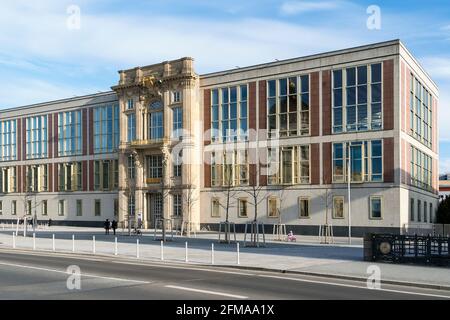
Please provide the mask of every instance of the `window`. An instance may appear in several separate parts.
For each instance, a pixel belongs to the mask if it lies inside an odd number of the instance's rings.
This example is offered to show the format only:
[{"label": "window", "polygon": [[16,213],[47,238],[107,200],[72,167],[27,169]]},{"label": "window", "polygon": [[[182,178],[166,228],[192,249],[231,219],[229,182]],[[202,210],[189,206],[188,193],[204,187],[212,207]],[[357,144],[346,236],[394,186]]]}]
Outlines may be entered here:
[{"label": "window", "polygon": [[29,192],[48,191],[48,168],[47,164],[42,165],[26,166],[26,190]]},{"label": "window", "polygon": [[76,199],[76,216],[82,216],[82,200],[78,199],[77,201]]},{"label": "window", "polygon": [[62,112],[58,114],[58,156],[63,156],[82,155],[82,115],[81,110],[78,111]]},{"label": "window", "polygon": [[148,171],[147,169],[148,175],[148,177],[152,179],[158,179],[162,178],[162,156],[160,155],[152,155],[147,157]]},{"label": "window", "polygon": [[383,179],[383,155],[382,140],[374,140],[370,141],[363,141],[343,143],[333,143],[333,183],[348,182],[348,161],[351,160],[350,164],[351,182],[381,182]]},{"label": "window", "polygon": [[173,117],[173,130],[172,137],[178,139],[176,138],[180,138],[182,136],[183,122],[183,109],[180,107],[176,107],[172,109]]},{"label": "window", "polygon": [[218,199],[212,199],[211,206],[211,217],[215,217],[216,218],[220,217],[220,203]]},{"label": "window", "polygon": [[42,216],[47,216],[48,214],[48,204],[47,200],[42,200],[41,211]]},{"label": "window", "polygon": [[222,184],[221,165],[221,160],[218,159],[220,153],[212,152],[211,157],[211,185],[214,186],[219,186]]},{"label": "window", "polygon": [[430,223],[436,223],[435,219],[435,215],[433,211],[433,205],[431,202],[429,205],[430,221]]},{"label": "window", "polygon": [[211,97],[212,106],[211,107],[211,115],[212,141],[217,141],[221,137],[224,142],[228,141],[245,140],[247,139],[248,122],[248,106],[247,102],[248,96],[247,85],[242,85],[240,86],[236,86],[212,90]]},{"label": "window", "polygon": [[422,222],[422,218],[421,215],[422,217],[421,204],[421,200],[417,200],[417,220],[418,222]]},{"label": "window", "polygon": [[99,199],[95,200],[94,205],[94,215],[97,216],[101,216],[101,200],[97,200]]},{"label": "window", "polygon": [[433,159],[428,155],[419,150],[411,145],[411,184],[419,188],[427,190],[432,190],[432,172],[433,174],[432,161]]},{"label": "window", "polygon": [[[369,66],[365,66],[352,67],[333,71],[332,88],[333,133],[352,132],[357,131],[378,130],[382,128],[382,66],[380,62]],[[368,93],[370,88],[370,96]]]},{"label": "window", "polygon": [[268,182],[270,185],[283,184],[310,184],[310,149],[308,144],[303,146],[285,147],[278,148],[280,149],[270,148],[268,151],[269,177]]},{"label": "window", "polygon": [[182,96],[180,91],[174,91],[172,94],[172,103],[180,103],[182,99]]},{"label": "window", "polygon": [[298,203],[299,209],[299,218],[309,218],[310,216],[310,198],[304,197],[299,197]]},{"label": "window", "polygon": [[94,161],[94,190],[110,190],[117,189],[118,185],[118,160],[104,160],[102,161]]},{"label": "window", "polygon": [[[81,191],[83,187],[82,184],[83,175],[82,168],[82,162],[76,162],[74,163],[62,163],[58,164],[58,174],[59,178],[58,191]],[[95,171],[94,174],[95,177]]]},{"label": "window", "polygon": [[211,156],[211,184],[214,186],[231,186],[248,185],[249,181],[248,152],[247,150],[236,150],[232,151],[227,151],[220,153],[213,152]]},{"label": "window", "polygon": [[126,109],[129,110],[134,109],[134,101],[133,99],[129,99],[127,100]]},{"label": "window", "polygon": [[174,194],[173,197],[173,216],[176,217],[181,217],[182,215],[182,195],[180,194]]},{"label": "window", "polygon": [[0,201],[0,215],[3,215],[3,201]]},{"label": "window", "polygon": [[239,206],[238,210],[239,218],[247,218],[248,216],[248,203],[247,199],[239,199]]},{"label": "window", "polygon": [[4,121],[0,121],[0,161],[7,161],[16,160],[17,151],[16,146],[16,132],[17,120],[6,120]]},{"label": "window", "polygon": [[267,213],[269,218],[277,218],[279,215],[279,203],[278,198],[274,197],[269,197],[268,200],[268,209]]},{"label": "window", "polygon": [[374,196],[370,197],[370,219],[382,219],[382,197],[380,196]]},{"label": "window", "polygon": [[428,215],[427,211],[428,209],[428,205],[426,201],[424,201],[423,212],[424,210],[423,214],[424,212],[424,222],[427,223],[428,221]]},{"label": "window", "polygon": [[130,194],[128,200],[128,212],[129,216],[135,216],[135,196],[134,194]]},{"label": "window", "polygon": [[173,170],[174,171],[173,173],[174,177],[181,177],[182,175],[182,152],[181,150],[179,154],[175,156]]},{"label": "window", "polygon": [[11,215],[17,215],[17,202],[16,200],[12,200],[11,205]]},{"label": "window", "polygon": [[115,105],[109,105],[97,107],[94,108],[93,113],[94,117],[93,121],[94,133],[94,153],[102,153],[113,152],[118,149],[119,141],[119,107],[116,103]]},{"label": "window", "polygon": [[6,168],[0,168],[0,193],[7,193],[16,192],[16,168],[14,167],[8,167]]},{"label": "window", "polygon": [[412,197],[410,200],[410,219],[412,222],[415,221],[414,205],[414,200]]},{"label": "window", "polygon": [[59,200],[58,205],[58,215],[60,216],[64,216],[65,214],[65,200]]},{"label": "window", "polygon": [[433,97],[417,78],[411,73],[410,110],[410,121],[411,135],[425,145],[431,148],[432,144],[432,113]]},{"label": "window", "polygon": [[32,202],[31,200],[27,200],[26,205],[26,214],[31,216],[32,214]]},{"label": "window", "polygon": [[118,199],[114,199],[114,216],[117,217],[118,217],[119,211],[119,203]]},{"label": "window", "polygon": [[32,159],[43,158],[47,157],[47,144],[48,140],[47,125],[47,115],[43,116],[39,116],[31,117],[26,119],[26,159]]},{"label": "window", "polygon": [[337,196],[333,197],[333,218],[336,219],[343,219],[344,217],[344,197],[342,196]]},{"label": "window", "polygon": [[127,142],[131,143],[132,141],[136,140],[136,114],[134,113],[132,113],[127,115]]},{"label": "window", "polygon": [[134,180],[135,178],[135,162],[134,157],[133,155],[129,155],[127,159],[127,169],[128,179],[130,180]]},{"label": "window", "polygon": [[151,140],[158,140],[163,138],[163,112],[161,111],[159,112],[150,112],[149,116],[150,116],[149,136]]},{"label": "window", "polygon": [[306,75],[298,77],[294,77],[268,81],[268,91],[267,112],[269,137],[282,136],[295,136],[299,135],[304,136],[310,134],[310,106],[309,83],[309,75]]}]

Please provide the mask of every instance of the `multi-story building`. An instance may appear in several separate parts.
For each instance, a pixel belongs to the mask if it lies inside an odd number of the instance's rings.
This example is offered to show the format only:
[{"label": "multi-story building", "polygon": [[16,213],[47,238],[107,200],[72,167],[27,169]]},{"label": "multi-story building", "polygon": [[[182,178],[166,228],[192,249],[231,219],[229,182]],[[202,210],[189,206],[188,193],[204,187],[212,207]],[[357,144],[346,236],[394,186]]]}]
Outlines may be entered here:
[{"label": "multi-story building", "polygon": [[256,202],[258,220],[268,225],[283,223],[296,233],[317,234],[320,225],[333,225],[335,235],[345,235],[350,223],[354,236],[369,231],[398,232],[406,225],[432,223],[438,200],[438,130],[437,123],[438,87],[399,40],[375,44],[198,76],[194,69],[193,59],[187,58],[121,71],[119,83],[106,93],[1,111],[1,160],[2,174],[1,219],[6,220],[37,211],[38,220],[50,218],[55,222],[77,224],[98,223],[107,218],[125,221],[130,217],[141,216],[146,227],[153,227],[159,218],[169,219],[178,227],[184,222],[197,229],[204,227],[216,228],[225,219],[240,226],[254,219]]}]

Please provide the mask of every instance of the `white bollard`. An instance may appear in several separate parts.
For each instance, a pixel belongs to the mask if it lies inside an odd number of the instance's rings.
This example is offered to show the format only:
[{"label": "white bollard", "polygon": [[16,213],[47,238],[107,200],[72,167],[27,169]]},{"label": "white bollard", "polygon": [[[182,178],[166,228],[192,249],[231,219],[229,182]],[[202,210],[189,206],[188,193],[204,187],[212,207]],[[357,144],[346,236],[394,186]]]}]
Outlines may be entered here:
[{"label": "white bollard", "polygon": [[188,259],[188,242],[185,242],[185,262],[186,262],[190,261]]},{"label": "white bollard", "polygon": [[72,235],[72,251],[74,254],[75,250],[75,237],[76,236]]},{"label": "white bollard", "polygon": [[55,240],[55,236],[56,235],[52,234],[52,250],[55,251],[56,251]]},{"label": "white bollard", "polygon": [[237,244],[237,264],[240,265],[240,252],[239,241]]},{"label": "white bollard", "polygon": [[93,236],[93,242],[92,251],[94,255],[96,252],[96,247],[95,236]]},{"label": "white bollard", "polygon": [[13,246],[14,250],[16,247],[16,239],[15,232],[13,232]]},{"label": "white bollard", "polygon": [[114,250],[114,255],[117,256],[118,254],[118,248],[117,237],[115,237]]},{"label": "white bollard", "polygon": [[35,233],[33,233],[33,250],[36,250],[36,242]]},{"label": "white bollard", "polygon": [[164,259],[164,245],[162,240],[161,242],[160,257],[161,261],[165,260]]},{"label": "white bollard", "polygon": [[138,260],[140,256],[139,247],[139,239],[137,239],[136,242],[136,257]]},{"label": "white bollard", "polygon": [[211,246],[211,264],[214,265],[214,243],[212,243]]}]

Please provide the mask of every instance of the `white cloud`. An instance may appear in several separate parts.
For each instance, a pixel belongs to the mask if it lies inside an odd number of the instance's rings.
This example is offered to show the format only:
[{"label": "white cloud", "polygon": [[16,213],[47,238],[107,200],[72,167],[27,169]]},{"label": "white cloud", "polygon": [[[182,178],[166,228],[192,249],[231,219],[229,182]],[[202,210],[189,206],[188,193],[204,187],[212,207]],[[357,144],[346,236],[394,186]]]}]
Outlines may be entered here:
[{"label": "white cloud", "polygon": [[315,11],[330,10],[335,9],[339,4],[335,1],[289,1],[282,4],[281,8],[281,13],[288,15],[293,15],[311,11]]}]

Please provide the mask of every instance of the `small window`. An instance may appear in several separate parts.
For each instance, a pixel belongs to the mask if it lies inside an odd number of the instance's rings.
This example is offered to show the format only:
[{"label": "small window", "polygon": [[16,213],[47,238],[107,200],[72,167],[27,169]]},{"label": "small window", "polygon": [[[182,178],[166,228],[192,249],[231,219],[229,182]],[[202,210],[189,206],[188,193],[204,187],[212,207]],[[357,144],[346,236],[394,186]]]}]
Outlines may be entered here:
[{"label": "small window", "polygon": [[41,212],[42,216],[47,216],[48,214],[48,205],[47,200],[42,200],[42,205]]},{"label": "small window", "polygon": [[114,216],[117,217],[118,215],[119,208],[119,204],[118,199],[114,199]]},{"label": "small window", "polygon": [[333,218],[336,219],[343,219],[344,217],[344,197],[342,196],[337,196],[333,198]]},{"label": "small window", "polygon": [[274,197],[272,197],[268,199],[268,217],[271,218],[277,218],[279,214],[278,201],[278,199]]},{"label": "small window", "polygon": [[247,218],[248,216],[248,203],[247,199],[239,199],[239,209],[238,207],[239,218]]},{"label": "small window", "polygon": [[425,200],[423,209],[424,211],[424,222],[427,223],[428,221],[428,215],[427,211],[428,209],[428,205],[426,201]]},{"label": "small window", "polygon": [[4,202],[0,201],[0,215],[3,215],[3,203]]},{"label": "small window", "polygon": [[127,102],[127,108],[128,110],[133,109],[134,109],[134,100],[132,99],[128,99]]},{"label": "small window", "polygon": [[422,222],[421,211],[421,200],[418,200],[417,203],[417,217],[418,222]]},{"label": "small window", "polygon": [[299,218],[309,218],[310,216],[310,200],[309,198],[301,197],[299,199]]},{"label": "small window", "polygon": [[58,209],[58,215],[60,216],[64,216],[65,214],[65,200],[59,200]]},{"label": "small window", "polygon": [[27,215],[30,215],[31,217],[32,213],[32,202],[33,201],[29,200],[27,202]]},{"label": "small window", "polygon": [[382,219],[382,197],[380,196],[374,196],[370,198],[370,219]]},{"label": "small window", "polygon": [[182,198],[181,194],[174,194],[173,197],[173,216],[176,217],[181,217],[182,215]]},{"label": "small window", "polygon": [[218,199],[213,199],[212,201],[211,208],[211,217],[220,217],[220,203]]},{"label": "small window", "polygon": [[99,199],[95,200],[94,211],[95,216],[101,216],[101,200],[97,200]]},{"label": "small window", "polygon": [[415,220],[414,205],[414,200],[412,197],[410,200],[410,219],[413,223]]},{"label": "small window", "polygon": [[181,100],[181,92],[179,91],[174,91],[172,95],[172,101],[173,103],[177,103],[181,102],[182,98]]},{"label": "small window", "polygon": [[431,202],[429,205],[430,221],[430,223],[434,223],[436,222],[435,220],[435,216],[433,210],[433,205]]},{"label": "small window", "polygon": [[76,215],[78,216],[82,216],[82,200],[78,199],[76,202]]},{"label": "small window", "polygon": [[11,215],[16,215],[17,213],[17,204],[16,200],[13,200],[11,203]]}]

